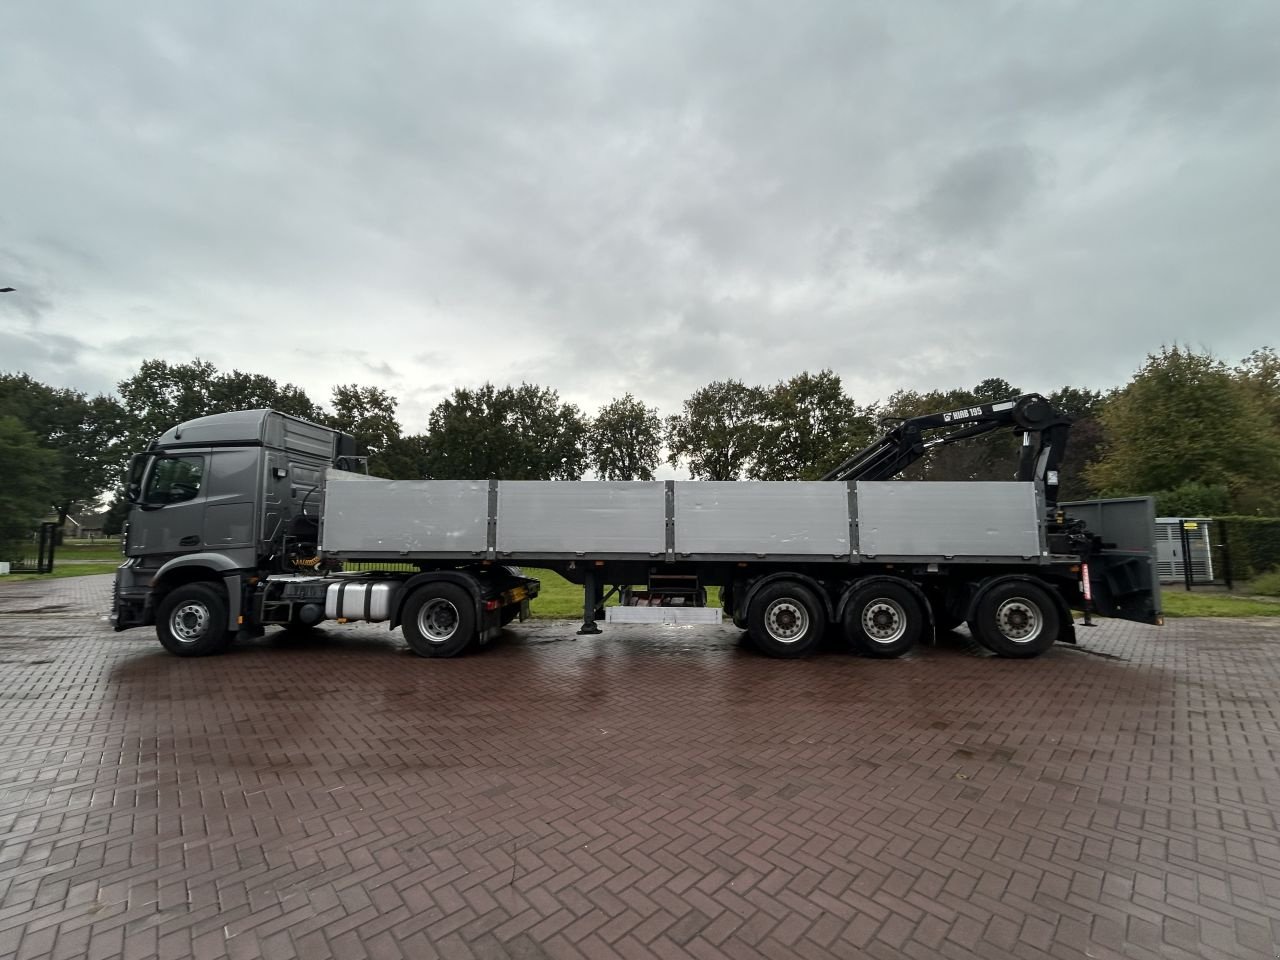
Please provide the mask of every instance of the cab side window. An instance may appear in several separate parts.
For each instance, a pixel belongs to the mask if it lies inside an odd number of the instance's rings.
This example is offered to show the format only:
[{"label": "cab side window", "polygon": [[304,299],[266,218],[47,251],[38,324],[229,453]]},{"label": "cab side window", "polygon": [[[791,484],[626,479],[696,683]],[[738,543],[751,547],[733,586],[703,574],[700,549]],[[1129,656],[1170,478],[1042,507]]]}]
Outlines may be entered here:
[{"label": "cab side window", "polygon": [[144,502],[157,504],[176,503],[195,499],[199,494],[203,476],[204,457],[171,457],[156,460],[147,481]]}]

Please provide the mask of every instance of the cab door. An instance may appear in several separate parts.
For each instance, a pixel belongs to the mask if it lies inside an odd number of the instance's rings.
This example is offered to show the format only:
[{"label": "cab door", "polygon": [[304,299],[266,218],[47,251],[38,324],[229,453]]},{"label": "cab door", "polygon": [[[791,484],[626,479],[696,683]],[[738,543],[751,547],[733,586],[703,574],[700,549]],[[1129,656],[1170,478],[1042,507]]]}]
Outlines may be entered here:
[{"label": "cab door", "polygon": [[147,469],[138,508],[131,517],[129,537],[131,551],[149,554],[179,554],[201,550],[204,540],[204,491],[208,462],[207,454],[199,453],[156,456]]}]

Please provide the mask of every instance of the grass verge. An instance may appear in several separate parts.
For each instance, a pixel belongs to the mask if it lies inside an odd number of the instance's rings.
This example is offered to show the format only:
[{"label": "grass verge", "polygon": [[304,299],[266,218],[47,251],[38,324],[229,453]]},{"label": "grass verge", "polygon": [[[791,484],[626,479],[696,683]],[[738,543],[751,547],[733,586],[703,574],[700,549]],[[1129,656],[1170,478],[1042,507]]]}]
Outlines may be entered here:
[{"label": "grass verge", "polygon": [[102,541],[91,543],[65,543],[55,548],[55,564],[59,559],[68,560],[83,560],[108,561],[115,559],[119,563],[123,558],[119,541]]},{"label": "grass verge", "polygon": [[[525,575],[536,578],[541,582],[540,595],[530,604],[531,614],[536,619],[566,619],[581,618],[583,610],[583,588],[570,582],[551,570],[532,568],[522,568]],[[719,589],[715,587],[708,587],[708,606],[717,608],[720,604]],[[606,606],[617,605],[617,596],[606,601]]]},{"label": "grass verge", "polygon": [[1162,591],[1162,605],[1166,617],[1280,617],[1280,603],[1276,603],[1217,594],[1170,591]]},{"label": "grass verge", "polygon": [[114,573],[120,562],[106,563],[79,563],[67,565],[59,565],[55,557],[55,564],[53,572],[48,574],[18,573],[0,577],[0,584],[12,582],[33,581]]}]

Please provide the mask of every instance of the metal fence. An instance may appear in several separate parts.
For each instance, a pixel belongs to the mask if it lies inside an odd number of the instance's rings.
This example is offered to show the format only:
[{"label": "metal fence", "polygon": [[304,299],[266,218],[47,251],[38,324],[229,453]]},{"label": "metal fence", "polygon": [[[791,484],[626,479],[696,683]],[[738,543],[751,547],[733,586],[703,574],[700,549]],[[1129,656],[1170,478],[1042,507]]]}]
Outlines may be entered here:
[{"label": "metal fence", "polygon": [[8,559],[11,573],[26,573],[47,574],[52,572],[54,564],[54,555],[59,525],[52,521],[41,522],[38,530],[34,531],[31,537],[13,546]]},{"label": "metal fence", "polygon": [[1224,587],[1231,590],[1239,583],[1280,567],[1280,518],[1240,516],[1157,518],[1156,538],[1158,551],[1157,566],[1161,583],[1167,586],[1182,586],[1188,591],[1198,587]]}]

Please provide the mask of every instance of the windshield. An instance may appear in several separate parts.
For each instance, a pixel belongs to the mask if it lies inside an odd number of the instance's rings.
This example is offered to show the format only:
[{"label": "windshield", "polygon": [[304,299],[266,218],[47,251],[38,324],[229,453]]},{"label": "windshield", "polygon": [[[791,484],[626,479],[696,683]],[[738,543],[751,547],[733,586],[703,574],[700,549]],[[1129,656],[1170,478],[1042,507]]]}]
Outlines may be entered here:
[{"label": "windshield", "polygon": [[201,455],[180,457],[163,457],[155,459],[148,475],[143,500],[146,504],[169,504],[195,499],[199,494],[203,478],[203,467],[204,459]]}]

